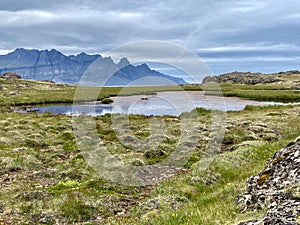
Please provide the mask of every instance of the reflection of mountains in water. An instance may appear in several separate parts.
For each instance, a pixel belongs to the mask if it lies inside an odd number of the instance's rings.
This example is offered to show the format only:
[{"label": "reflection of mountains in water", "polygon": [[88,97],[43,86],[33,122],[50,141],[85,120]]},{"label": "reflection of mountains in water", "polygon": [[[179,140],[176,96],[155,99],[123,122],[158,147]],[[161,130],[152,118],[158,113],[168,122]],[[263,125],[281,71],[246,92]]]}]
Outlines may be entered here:
[{"label": "reflection of mountains in water", "polygon": [[35,111],[41,113],[49,112],[55,114],[61,114],[77,116],[82,115],[94,116],[103,115],[107,113],[111,113],[112,111],[112,106],[100,105],[75,105],[77,106],[69,105],[50,105],[52,106],[48,106],[34,107],[27,110],[28,111]]},{"label": "reflection of mountains in water", "polygon": [[110,97],[115,101],[109,105],[99,104],[96,102],[91,102],[90,104],[76,105],[56,105],[31,108],[40,113],[48,111],[56,114],[79,115],[99,116],[108,113],[133,114],[140,114],[150,116],[150,115],[159,116],[167,115],[174,116],[178,116],[185,112],[189,112],[198,107],[209,109],[225,111],[235,111],[244,109],[246,105],[254,105],[258,106],[269,105],[285,105],[287,104],[276,102],[259,102],[245,99],[241,99],[234,97],[204,96],[204,92],[198,91],[170,91],[166,92],[158,92],[157,95],[140,95],[126,96]]},{"label": "reflection of mountains in water", "polygon": [[[181,78],[170,76],[151,69],[145,64],[137,65],[138,66],[131,65],[127,58],[122,58],[119,63],[114,63],[110,57],[103,58],[100,54],[90,55],[85,53],[81,53],[77,55],[73,55],[67,56],[54,49],[50,51],[46,50],[30,50],[19,48],[14,51],[5,55],[0,55],[0,73],[3,73],[13,71],[21,75],[23,79],[44,80],[51,80],[56,82],[73,84],[78,83],[91,64],[94,63],[92,67],[97,67],[96,70],[89,70],[90,74],[84,79],[86,85],[112,86],[137,85],[157,85],[180,84],[185,84],[186,82]],[[105,74],[101,74],[99,68],[106,68]],[[113,74],[109,80],[105,80],[105,75]]]}]

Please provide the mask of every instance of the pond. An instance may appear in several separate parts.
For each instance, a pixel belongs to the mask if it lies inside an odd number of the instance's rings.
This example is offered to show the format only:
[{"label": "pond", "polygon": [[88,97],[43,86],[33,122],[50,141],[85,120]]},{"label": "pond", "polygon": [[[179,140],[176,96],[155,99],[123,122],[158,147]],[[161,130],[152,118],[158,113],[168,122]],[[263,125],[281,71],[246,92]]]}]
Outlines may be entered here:
[{"label": "pond", "polygon": [[260,106],[271,105],[286,105],[289,103],[271,102],[261,102],[233,97],[206,96],[204,91],[169,91],[165,92],[159,92],[155,95],[142,95],[124,96],[110,97],[114,102],[108,105],[102,104],[99,102],[93,102],[77,105],[61,105],[61,104],[42,106],[38,106],[25,109],[28,111],[36,111],[42,113],[47,111],[55,114],[78,115],[82,114],[94,116],[101,115],[108,113],[137,114],[160,116],[166,115],[177,116],[184,112],[189,112],[197,107],[201,107],[207,109],[212,109],[224,111],[232,111],[243,110],[246,105]]}]

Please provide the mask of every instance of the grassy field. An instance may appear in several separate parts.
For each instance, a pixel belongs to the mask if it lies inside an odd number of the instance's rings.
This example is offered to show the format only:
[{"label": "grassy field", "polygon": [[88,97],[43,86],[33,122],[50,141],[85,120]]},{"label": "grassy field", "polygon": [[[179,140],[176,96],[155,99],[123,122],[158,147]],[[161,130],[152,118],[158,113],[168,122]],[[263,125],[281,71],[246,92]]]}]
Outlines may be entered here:
[{"label": "grassy field", "polygon": [[[200,163],[208,141],[209,141],[211,111],[198,109],[199,124],[196,135],[199,139],[194,153],[181,173],[156,185],[136,187],[122,185],[105,180],[88,165],[76,143],[72,125],[72,117],[47,113],[41,114],[32,112],[25,114],[10,111],[10,106],[22,104],[34,104],[50,102],[72,102],[76,87],[40,82],[18,80],[14,81],[1,80],[0,84],[3,88],[0,92],[1,97],[0,120],[0,224],[133,224],[213,224],[233,224],[241,220],[261,217],[265,210],[242,212],[235,203],[235,198],[245,190],[246,178],[258,172],[264,167],[267,159],[293,139],[300,135],[300,106],[286,106],[248,107],[243,111],[226,113],[225,133],[220,152],[207,169],[201,170]],[[111,126],[111,115],[95,117],[97,133],[109,152],[127,164],[136,166],[157,163],[170,155],[178,143],[180,135],[180,117],[160,117],[166,123],[166,131],[157,151],[147,155],[145,150],[136,151],[121,142]],[[141,139],[146,139],[151,133],[149,126],[154,117],[133,115],[129,117],[131,134]],[[161,86],[156,89],[136,88],[129,90],[128,94],[145,93],[153,93],[153,91],[162,91]],[[241,93],[245,86],[221,86],[236,93]],[[107,88],[103,96],[107,97],[118,93],[120,88]],[[245,90],[252,93],[259,93],[257,98],[261,99],[263,90],[256,86]],[[179,87],[163,87],[173,91]],[[197,85],[184,88],[198,89]]]},{"label": "grassy field", "polygon": [[[151,94],[162,91],[180,91],[184,90],[189,91],[194,91],[205,90],[207,95],[221,95],[231,97],[238,97],[261,101],[290,102],[295,102],[300,101],[300,91],[293,89],[286,85],[278,84],[274,85],[253,85],[231,84],[221,84],[219,88],[216,90],[208,85],[202,87],[198,85],[166,86],[140,87],[106,87],[102,88],[90,87],[80,87],[80,90],[85,93],[99,93],[97,98],[95,97],[92,98],[87,95],[85,98],[80,99],[76,99],[76,101],[102,100],[111,96],[124,95]],[[0,106],[25,105],[61,103],[67,103],[72,104],[74,100],[74,96],[76,92],[76,86],[71,86],[46,82],[17,80],[6,80],[0,78],[0,84],[3,90],[0,90]]]},{"label": "grassy field", "polygon": [[[236,72],[218,76],[217,75],[216,79],[220,79],[220,86],[222,90],[222,94],[225,96],[231,96],[263,101],[290,102],[295,102],[300,101],[300,73],[296,71],[288,71],[290,72],[285,72],[270,74],[258,74],[254,75],[250,73],[243,73],[243,74]],[[218,90],[216,91],[210,87],[210,83],[205,83],[203,89],[207,90],[207,94],[216,95],[220,94]],[[255,85],[251,85],[251,83],[255,83]],[[274,80],[271,83],[270,80]],[[265,80],[266,82],[262,81]]]},{"label": "grassy field", "polygon": [[[228,97],[237,97],[255,100],[262,101],[288,102],[300,102],[300,90],[296,89],[292,89],[285,85],[260,85],[262,84],[254,85],[232,84],[221,84],[220,86],[222,91],[222,95]],[[216,91],[209,87],[209,86],[203,89],[206,90],[206,95],[221,95],[219,90]]]},{"label": "grassy field", "polygon": [[[0,106],[23,105],[43,104],[58,103],[73,103],[74,97],[76,90],[77,86],[72,86],[39,81],[31,81],[18,79],[14,80],[6,80],[0,78],[0,84],[2,88],[2,92],[0,89]],[[75,99],[79,101],[100,100],[111,96],[124,95],[149,94],[154,94],[160,91],[201,90],[200,86],[192,85],[186,85],[182,86],[160,86],[138,87],[106,87],[102,88],[92,87],[81,87],[80,90],[88,93],[92,93],[99,92],[98,99]]]}]

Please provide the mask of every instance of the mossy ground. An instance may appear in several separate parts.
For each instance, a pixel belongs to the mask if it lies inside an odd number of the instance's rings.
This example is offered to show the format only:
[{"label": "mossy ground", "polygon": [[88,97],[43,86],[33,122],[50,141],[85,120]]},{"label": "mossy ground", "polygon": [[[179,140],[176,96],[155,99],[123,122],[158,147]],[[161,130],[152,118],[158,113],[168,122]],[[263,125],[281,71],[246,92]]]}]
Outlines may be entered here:
[{"label": "mossy ground", "polygon": [[[72,104],[74,100],[74,96],[76,91],[76,86],[60,84],[48,82],[29,80],[18,79],[12,80],[8,80],[0,77],[0,106],[30,105],[34,104],[61,103],[68,103]],[[140,94],[147,95],[154,94],[160,91],[169,91],[192,90],[201,90],[201,87],[198,85],[183,85],[179,86],[159,86],[137,87],[126,87],[126,90],[122,87],[105,87],[100,89],[96,87],[81,87],[80,90],[85,93],[95,93],[99,91],[99,94],[97,98],[93,97],[92,99],[88,97],[88,95],[86,99],[76,99],[76,101],[103,100],[108,103],[109,100],[107,100],[110,96],[123,95],[129,95]]]},{"label": "mossy ground", "polygon": [[[284,84],[286,85],[274,84],[276,85],[264,84],[251,85],[237,84],[221,84],[220,86],[222,90],[222,95],[228,97],[237,97],[255,100],[262,101],[286,102],[300,102],[300,89],[293,89],[290,85]],[[208,83],[205,90],[207,90],[206,95],[221,95],[219,90],[216,91],[208,86],[210,85]]]},{"label": "mossy ground", "polygon": [[[276,74],[265,74],[260,76],[265,78],[272,77],[280,80],[279,82],[271,83],[259,83],[254,85],[250,85],[235,83],[221,83],[220,86],[222,90],[222,95],[230,97],[238,97],[256,100],[261,101],[289,102],[300,102],[300,88],[299,84],[300,78],[300,74],[298,73],[293,74],[285,73],[280,73]],[[210,85],[210,83],[206,83],[203,87],[208,92],[205,94],[212,95],[220,95],[220,90],[214,90],[215,85]]]},{"label": "mossy ground", "polygon": [[[221,152],[205,171],[199,169],[199,163],[208,139],[210,111],[198,109],[201,125],[197,129],[201,140],[197,145],[196,150],[187,164],[184,172],[153,186],[139,187],[124,186],[104,180],[88,166],[76,144],[72,128],[72,117],[60,115],[30,113],[24,114],[12,112],[8,105],[23,103],[29,104],[48,99],[50,95],[43,95],[42,85],[49,85],[54,88],[56,84],[33,83],[40,86],[35,89],[31,87],[25,88],[27,82],[21,80],[24,86],[22,94],[9,96],[11,83],[2,80],[1,86],[5,89],[2,93],[2,106],[0,112],[0,224],[177,224],[232,224],[238,221],[262,216],[263,211],[241,213],[235,202],[235,197],[245,190],[246,178],[261,170],[270,156],[300,134],[300,106],[250,107],[243,111],[227,113],[226,130]],[[132,163],[133,159],[139,160],[146,164],[151,164],[162,160],[161,155],[147,157],[143,151],[134,151],[119,140],[110,126],[111,122],[109,114],[95,119],[98,133],[111,153],[117,155],[127,163]],[[178,142],[180,118],[163,116],[167,129],[164,139],[159,147],[167,156]],[[149,121],[154,118],[134,115],[130,117],[131,132],[137,137],[144,139],[149,136]],[[57,94],[64,90],[70,94],[56,96],[54,101],[70,99],[76,88],[58,85]],[[31,97],[24,100],[24,96]]]}]

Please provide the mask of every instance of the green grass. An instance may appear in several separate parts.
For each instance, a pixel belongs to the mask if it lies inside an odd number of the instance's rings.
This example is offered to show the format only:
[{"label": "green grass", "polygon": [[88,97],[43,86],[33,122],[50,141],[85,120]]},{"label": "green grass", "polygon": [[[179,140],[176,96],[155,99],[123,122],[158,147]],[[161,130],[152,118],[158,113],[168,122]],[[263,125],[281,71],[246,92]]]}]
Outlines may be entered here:
[{"label": "green grass", "polygon": [[[235,202],[235,198],[245,190],[245,183],[248,177],[261,171],[265,165],[268,158],[272,157],[276,151],[283,147],[300,134],[299,117],[297,120],[297,113],[300,107],[276,107],[275,109],[271,107],[267,108],[257,108],[249,114],[246,112],[233,112],[228,115],[230,119],[237,119],[243,121],[253,120],[253,121],[267,124],[270,129],[278,129],[280,134],[280,140],[273,142],[262,140],[257,140],[249,141],[244,139],[244,134],[236,131],[237,138],[240,133],[243,137],[239,139],[233,144],[237,146],[233,152],[225,152],[217,156],[214,161],[207,170],[200,172],[197,169],[197,164],[192,165],[190,172],[168,180],[156,187],[150,199],[178,199],[170,204],[161,205],[156,208],[152,208],[143,211],[142,206],[138,206],[130,218],[119,219],[115,224],[202,224],[233,224],[239,221],[258,218],[262,217],[264,210],[253,212],[250,211],[242,213]],[[285,118],[273,117],[271,120],[266,116],[275,112],[280,114]],[[202,182],[210,179],[214,180],[208,185]],[[282,112],[294,112],[294,114],[286,115]],[[261,119],[256,119],[258,113]],[[284,124],[288,129],[281,127]],[[296,119],[296,123],[292,120]],[[139,218],[143,218],[141,222]]]},{"label": "green grass", "polygon": [[291,90],[290,88],[283,85],[253,85],[231,84],[220,84],[222,92],[221,94],[219,90],[216,91],[208,86],[207,88],[203,88],[206,90],[206,95],[222,95],[228,97],[237,97],[255,100],[260,101],[264,101],[287,102],[300,102],[300,90]]},{"label": "green grass", "polygon": [[[50,103],[73,103],[75,94],[77,87],[73,86],[38,81],[22,80],[6,80],[0,78],[0,85],[5,89],[0,91],[0,106],[23,105],[52,104]],[[103,100],[112,96],[123,95],[135,95],[140,94],[147,95],[154,94],[161,91],[169,91],[192,90],[202,90],[198,85],[182,85],[180,86],[157,86],[135,87],[105,87],[101,88],[97,87],[80,87],[77,91],[82,91],[83,95],[75,101],[88,101],[95,100],[108,102],[110,100]],[[90,97],[92,93],[100,93],[95,97]]]},{"label": "green grass", "polygon": [[[156,185],[141,187],[134,187],[121,185],[105,180],[87,164],[78,147],[73,133],[72,118],[64,115],[40,114],[32,112],[25,114],[11,112],[10,106],[21,104],[36,104],[40,102],[72,102],[76,87],[30,81],[9,81],[1,80],[1,85],[7,89],[1,92],[0,123],[0,224],[55,224],[57,220],[61,224],[200,224],[233,224],[237,221],[261,217],[265,211],[241,212],[235,202],[235,198],[244,191],[247,178],[263,169],[267,159],[300,134],[300,106],[273,106],[259,107],[247,106],[245,111],[228,112],[225,127],[226,131],[222,146],[222,152],[217,156],[206,170],[201,170],[199,164],[206,146],[210,125],[210,110],[197,109],[200,123],[194,135],[201,137],[195,151],[185,167],[185,171]],[[159,163],[165,156],[159,154],[146,158],[145,149],[136,149],[124,144],[117,136],[111,126],[111,115],[95,117],[96,128],[99,136],[110,152],[128,164],[139,160],[146,164]],[[166,133],[158,148],[164,151],[167,156],[172,153],[181,134],[179,117],[160,117],[166,125]],[[240,93],[245,92],[260,99],[264,91],[267,96],[276,91],[283,98],[287,99],[283,91],[290,92],[281,87],[259,86],[240,86],[224,85],[225,92]],[[129,115],[131,135],[145,141],[151,134],[149,124],[154,117],[135,115]],[[177,90],[183,87],[135,87],[122,94],[153,94],[153,91]],[[119,94],[120,88],[105,88],[99,99]],[[16,84],[23,85],[18,95],[9,95],[9,91],[18,91]],[[199,86],[184,86],[184,89],[197,90]]]}]

